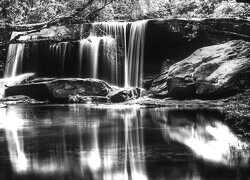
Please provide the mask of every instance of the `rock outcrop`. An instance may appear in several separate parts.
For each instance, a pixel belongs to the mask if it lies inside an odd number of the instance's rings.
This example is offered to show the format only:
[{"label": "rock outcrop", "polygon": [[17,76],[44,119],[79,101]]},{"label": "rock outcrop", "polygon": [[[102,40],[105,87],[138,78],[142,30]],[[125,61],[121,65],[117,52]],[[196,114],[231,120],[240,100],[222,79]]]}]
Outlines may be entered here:
[{"label": "rock outcrop", "polygon": [[59,79],[53,80],[50,84],[51,93],[53,98],[56,99],[66,99],[71,95],[75,95],[77,94],[83,96],[107,96],[110,91],[111,91],[111,87],[104,81],[96,79],[89,78],[85,79],[77,78],[66,78],[64,79]]},{"label": "rock outcrop", "polygon": [[123,89],[119,89],[116,91],[114,91],[109,95],[111,102],[115,103],[119,103],[134,99],[138,99],[137,98],[141,97],[141,94],[143,90],[139,88],[125,88]]},{"label": "rock outcrop", "polygon": [[26,74],[19,75],[15,77],[9,78],[0,79],[0,98],[3,98],[4,96],[5,89],[10,86],[14,86],[27,83],[29,80],[30,79],[34,78],[35,77],[35,73],[24,73]]},{"label": "rock outcrop", "polygon": [[[191,97],[204,97],[208,98],[220,96],[224,96],[231,93],[236,90],[243,88],[249,85],[250,65],[250,42],[246,42],[242,40],[233,40],[235,41],[230,41],[223,44],[210,46],[199,49],[185,59],[173,65],[167,70],[165,70],[165,74],[159,76],[154,82],[156,85],[151,88],[152,90],[157,89],[161,93],[167,94],[173,97],[178,97],[182,98]],[[156,84],[161,79],[160,83]]]},{"label": "rock outcrop", "polygon": [[[81,78],[68,78],[52,79],[45,78],[41,79],[36,79],[32,80],[25,84],[21,84],[14,86],[7,87],[5,91],[6,99],[10,96],[21,97],[25,97],[27,96],[33,99],[41,101],[60,102],[78,103],[91,104],[116,103],[124,102],[129,100],[136,99],[144,95],[145,95],[145,90],[138,88],[120,88],[115,86],[111,86],[104,81],[96,79],[88,78],[83,79]],[[21,94],[23,96],[17,96]]]},{"label": "rock outcrop", "polygon": [[69,96],[73,95],[88,96],[107,96],[112,89],[107,83],[101,80],[93,79],[89,78],[85,79],[77,78],[65,78],[61,79],[57,79],[50,81],[31,83],[23,84],[15,86],[12,86],[8,87],[5,91],[5,96],[24,95],[33,98],[37,100],[48,101],[46,100],[53,101],[67,101],[69,97]]}]

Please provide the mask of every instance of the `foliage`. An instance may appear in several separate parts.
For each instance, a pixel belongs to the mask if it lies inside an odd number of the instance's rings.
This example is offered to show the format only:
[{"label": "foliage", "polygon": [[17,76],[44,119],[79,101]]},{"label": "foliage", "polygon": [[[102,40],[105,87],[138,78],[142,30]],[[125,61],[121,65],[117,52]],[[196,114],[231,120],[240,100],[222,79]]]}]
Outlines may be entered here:
[{"label": "foliage", "polygon": [[202,18],[217,17],[215,18],[222,17],[234,17],[249,18],[250,14],[250,9],[249,5],[242,3],[236,3],[235,1],[229,0],[174,0],[176,1],[170,0],[151,0],[150,2],[150,6],[146,15],[147,18],[166,18],[173,17],[196,18]]},{"label": "foliage", "polygon": [[[242,3],[237,3],[232,0],[110,0],[112,3],[106,6],[106,8],[97,15],[93,20],[105,21],[112,20],[136,20],[144,18],[159,18],[180,17],[191,18],[196,17],[200,18],[209,17],[241,17],[246,18],[250,16],[250,9],[249,5]],[[57,16],[60,15],[69,13],[83,5],[88,0],[0,0],[0,21],[16,24],[22,24],[43,22],[48,21]],[[92,11],[101,4],[103,4],[104,0],[94,0],[93,6],[90,6],[86,11]],[[89,12],[83,12],[82,15],[87,13]],[[77,17],[81,19],[81,16]]]},{"label": "foliage", "polygon": [[[45,22],[50,20],[58,16],[67,15],[71,13],[75,10],[80,8],[90,0],[1,0],[0,5],[0,21],[15,24],[23,24],[36,23]],[[87,17],[85,15],[95,11],[95,10],[99,8],[106,3],[111,2],[113,0],[93,0],[93,3],[86,8],[83,12],[81,12],[77,18],[82,19]]]},{"label": "foliage", "polygon": [[142,5],[138,2],[140,1],[126,0],[114,0],[113,3],[108,6],[102,11],[98,17],[98,20],[101,21],[120,20],[136,20],[141,19],[143,14],[141,6]]}]

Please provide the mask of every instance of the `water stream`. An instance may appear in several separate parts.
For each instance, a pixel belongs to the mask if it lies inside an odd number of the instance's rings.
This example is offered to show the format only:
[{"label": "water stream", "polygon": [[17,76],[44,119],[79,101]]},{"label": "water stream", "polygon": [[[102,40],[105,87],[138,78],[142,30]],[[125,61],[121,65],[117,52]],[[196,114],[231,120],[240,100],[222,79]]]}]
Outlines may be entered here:
[{"label": "water stream", "polygon": [[67,179],[126,180],[130,180],[194,179],[246,179],[250,177],[249,170],[249,143],[244,141],[235,135],[233,129],[223,123],[223,116],[215,110],[186,110],[161,108],[157,109],[143,109],[134,107],[70,105],[54,105],[32,106],[15,105],[0,109],[0,142],[1,146],[0,155],[0,179]]}]

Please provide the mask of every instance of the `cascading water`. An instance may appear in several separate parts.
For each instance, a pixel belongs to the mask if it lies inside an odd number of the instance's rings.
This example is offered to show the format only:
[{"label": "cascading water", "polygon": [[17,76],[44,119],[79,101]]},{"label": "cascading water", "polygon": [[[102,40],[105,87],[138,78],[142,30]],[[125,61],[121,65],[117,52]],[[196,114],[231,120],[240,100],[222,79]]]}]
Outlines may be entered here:
[{"label": "cascading water", "polygon": [[147,20],[143,21],[138,21],[133,23],[125,22],[105,22],[97,23],[93,24],[93,30],[97,35],[97,31],[101,31],[101,34],[109,35],[113,37],[113,38],[117,40],[118,50],[124,51],[123,59],[123,63],[119,63],[124,65],[124,86],[127,87],[135,86],[140,87],[142,86],[142,78],[143,66],[144,52],[145,36],[146,32]]},{"label": "cascading water", "polygon": [[[45,53],[43,45],[43,50],[38,48],[36,53],[44,57],[38,57],[37,67],[33,62],[26,61],[26,69],[22,68],[23,62],[23,57],[25,44],[14,44],[9,46],[8,59],[6,68],[5,77],[12,77],[27,71],[31,72],[35,72],[39,71],[40,75],[44,75],[66,77],[70,74],[71,75],[79,77],[86,77],[102,79],[112,84],[127,87],[141,87],[142,85],[143,62],[144,56],[144,46],[147,21],[140,21],[136,22],[107,22],[93,23],[92,32],[88,38],[80,40],[77,46],[77,64],[73,57],[75,55],[70,53],[73,46],[71,42],[50,43],[47,49],[50,53]],[[43,72],[43,69],[51,69],[54,73]],[[22,40],[34,37],[31,36],[22,36]],[[32,57],[32,52],[29,51],[29,56]],[[68,68],[72,68],[68,74],[67,70]],[[18,33],[13,33],[13,38]],[[42,67],[40,68],[39,61]],[[34,69],[35,66],[39,69]]]},{"label": "cascading water", "polygon": [[60,72],[61,76],[64,76],[65,68],[65,62],[66,54],[68,43],[69,42],[61,42],[61,43],[50,45],[50,50],[52,54],[52,56],[58,59],[59,59],[60,68]]},{"label": "cascading water", "polygon": [[[23,56],[24,52],[25,44],[23,43],[19,43],[15,44],[10,44],[8,50],[7,58],[6,63],[5,73],[4,76],[6,78],[13,77],[17,75],[19,74],[17,73],[21,73],[22,69]],[[11,39],[22,33],[17,32],[13,32],[11,36]],[[22,36],[18,39],[22,40],[26,40],[30,38],[27,36]]]},{"label": "cascading water", "polygon": [[147,21],[137,21],[139,22],[132,23],[130,31],[129,42],[127,60],[125,67],[125,73],[128,73],[124,76],[128,78],[125,81],[125,86],[134,86],[141,87],[143,78],[142,76],[143,70],[144,51],[145,37],[146,29],[146,25]]},{"label": "cascading water", "polygon": [[90,76],[93,78],[98,78],[98,64],[99,48],[101,40],[101,38],[99,37],[91,36],[86,39],[82,39],[80,42],[79,51],[79,76],[81,76],[82,70],[82,66],[84,66],[83,62],[85,58],[88,62],[84,65],[89,65],[90,71]]}]

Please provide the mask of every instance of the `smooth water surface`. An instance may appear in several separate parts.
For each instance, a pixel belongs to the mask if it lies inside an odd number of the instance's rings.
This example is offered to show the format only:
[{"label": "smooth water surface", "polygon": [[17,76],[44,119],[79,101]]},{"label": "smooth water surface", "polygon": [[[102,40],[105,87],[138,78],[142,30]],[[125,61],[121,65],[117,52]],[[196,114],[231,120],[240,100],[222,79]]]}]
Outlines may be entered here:
[{"label": "smooth water surface", "polygon": [[47,180],[51,179],[62,180],[82,179],[107,180],[124,180],[131,179],[135,180],[192,179],[198,180],[207,179],[246,179],[250,178],[249,163],[249,144],[239,139],[227,125],[223,123],[223,116],[215,110],[184,110],[160,108],[156,109],[149,109],[134,107],[123,107],[109,106],[59,105],[28,106],[20,105],[14,105],[0,109],[0,180],[7,180],[12,179],[17,180],[36,179]]}]

